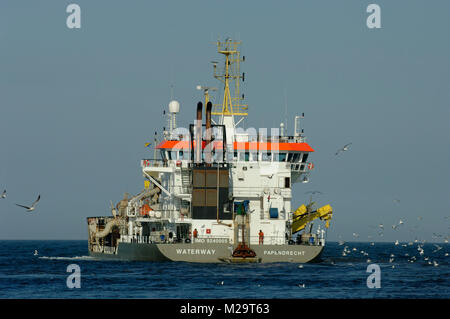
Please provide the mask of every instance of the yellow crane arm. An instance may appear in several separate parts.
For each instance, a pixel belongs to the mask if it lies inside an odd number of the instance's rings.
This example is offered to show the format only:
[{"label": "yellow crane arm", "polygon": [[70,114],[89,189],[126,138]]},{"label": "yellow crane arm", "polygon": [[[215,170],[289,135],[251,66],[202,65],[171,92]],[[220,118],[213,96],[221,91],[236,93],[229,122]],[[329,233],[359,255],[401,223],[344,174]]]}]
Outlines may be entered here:
[{"label": "yellow crane arm", "polygon": [[332,208],[330,205],[326,205],[320,208],[315,211],[308,213],[307,207],[303,204],[294,212],[294,216],[292,226],[292,233],[295,233],[299,231],[304,229],[309,222],[318,218],[326,221],[326,228],[330,227],[329,226],[329,222],[332,217]]}]

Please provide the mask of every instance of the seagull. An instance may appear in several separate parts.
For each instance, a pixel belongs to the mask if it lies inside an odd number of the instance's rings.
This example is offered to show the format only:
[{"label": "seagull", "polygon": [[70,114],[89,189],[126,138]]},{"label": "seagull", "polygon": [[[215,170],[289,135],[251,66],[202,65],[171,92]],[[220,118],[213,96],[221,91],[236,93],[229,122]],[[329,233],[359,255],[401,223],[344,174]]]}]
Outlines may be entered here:
[{"label": "seagull", "polygon": [[28,209],[26,210],[30,212],[33,211],[35,209],[35,205],[37,204],[40,199],[40,195],[39,194],[37,200],[33,203],[31,207],[26,206],[17,204],[15,205]]},{"label": "seagull", "polygon": [[0,196],[0,198],[3,198],[1,199],[6,198],[6,188]]},{"label": "seagull", "polygon": [[353,236],[356,238],[360,237],[359,236],[359,234],[355,233],[353,233]]},{"label": "seagull", "polygon": [[38,255],[38,251],[36,250],[35,249],[34,256],[37,256]]},{"label": "seagull", "polygon": [[399,245],[399,241],[397,239],[394,244],[397,245]]},{"label": "seagull", "polygon": [[400,204],[400,200],[396,198],[396,199],[393,200],[395,203]]},{"label": "seagull", "polygon": [[311,195],[320,194],[324,194],[322,192],[318,191],[307,191],[309,192],[305,192],[305,194],[313,194]]},{"label": "seagull", "polygon": [[436,245],[434,245],[437,249],[433,251],[433,253],[438,251],[442,249],[442,247],[438,245],[434,244]]},{"label": "seagull", "polygon": [[349,143],[347,144],[340,149],[335,153],[336,156],[341,152],[347,151],[349,148],[349,146],[353,143]]},{"label": "seagull", "polygon": [[303,283],[304,284],[299,284],[298,287],[303,288],[305,288],[305,284]]},{"label": "seagull", "polygon": [[383,224],[379,224],[379,226],[378,227],[382,229],[384,229],[384,225]]},{"label": "seagull", "polygon": [[219,281],[221,282],[217,282],[217,285],[224,285],[224,281]]}]

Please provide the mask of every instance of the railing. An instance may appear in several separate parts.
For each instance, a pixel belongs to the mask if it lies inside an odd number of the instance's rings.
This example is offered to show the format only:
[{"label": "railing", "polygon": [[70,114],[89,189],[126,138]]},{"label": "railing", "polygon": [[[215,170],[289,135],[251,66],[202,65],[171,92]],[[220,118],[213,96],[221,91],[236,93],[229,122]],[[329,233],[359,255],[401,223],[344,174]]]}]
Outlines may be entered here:
[{"label": "railing", "polygon": [[[299,236],[296,241],[283,238],[279,236],[264,236],[261,243],[259,236],[253,236],[247,237],[246,235],[246,240],[250,239],[250,245],[283,245],[287,244],[292,245],[300,245],[323,246],[325,239],[315,236],[305,239],[303,239]],[[128,243],[151,244],[165,244],[186,243],[186,238],[181,238],[181,239],[174,237],[170,238],[164,235],[164,238],[161,238],[161,235],[139,236],[122,235],[119,242]],[[219,236],[198,236],[198,237],[190,239],[188,243],[223,243],[228,244],[233,242],[229,237]],[[93,245],[93,251],[115,254],[115,247]],[[238,237],[238,241],[240,241],[241,237]]]},{"label": "railing", "polygon": [[95,244],[94,244],[90,246],[92,252],[101,253],[111,254],[115,254],[116,252],[116,247],[110,246],[102,246]]},{"label": "railing", "polygon": [[307,163],[290,163],[290,167],[291,171],[302,172],[308,172]]},{"label": "railing", "polygon": [[120,242],[129,243],[134,243],[149,244],[156,243],[160,244],[161,243],[165,243],[169,244],[177,242],[177,238],[174,237],[170,238],[164,234],[164,238],[161,238],[161,235],[140,236],[138,235],[132,236],[128,235],[124,235],[120,237]]},{"label": "railing", "polygon": [[277,236],[264,236],[262,239],[262,244],[259,236],[250,236],[250,244],[253,245],[257,244],[272,245],[282,245],[286,244],[293,245],[305,245],[322,246],[324,242],[324,239],[315,236],[311,242],[309,239],[305,240],[301,240],[299,235],[297,242],[291,239],[291,240]]},{"label": "railing", "polygon": [[163,209],[165,210],[155,210],[142,214],[138,212],[134,214],[131,213],[127,215],[129,216],[136,217],[155,220],[177,218],[178,215],[180,215],[179,210],[167,210]]},{"label": "railing", "polygon": [[157,166],[162,167],[166,167],[168,166],[168,162],[167,160],[159,159],[142,159],[141,162],[141,166],[142,168],[146,167]]}]

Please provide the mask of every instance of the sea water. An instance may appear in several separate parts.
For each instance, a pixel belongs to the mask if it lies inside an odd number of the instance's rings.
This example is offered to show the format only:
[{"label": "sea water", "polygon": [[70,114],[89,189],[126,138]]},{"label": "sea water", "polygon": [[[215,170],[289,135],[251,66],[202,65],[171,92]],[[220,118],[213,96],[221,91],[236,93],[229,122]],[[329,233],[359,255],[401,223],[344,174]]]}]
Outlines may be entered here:
[{"label": "sea water", "polygon": [[[0,241],[0,298],[199,298],[388,298],[450,298],[450,289],[449,244],[420,244],[424,251],[421,255],[417,243],[412,244],[376,243],[346,243],[342,245],[332,242],[327,243],[323,253],[321,262],[308,264],[286,263],[256,264],[203,264],[180,262],[153,262],[105,261],[88,256],[87,241]],[[370,264],[377,264],[380,268],[380,288],[369,288],[367,282],[371,273],[366,271]],[[68,272],[68,266],[74,264],[80,267],[80,288],[69,288],[66,281],[73,272]]]}]

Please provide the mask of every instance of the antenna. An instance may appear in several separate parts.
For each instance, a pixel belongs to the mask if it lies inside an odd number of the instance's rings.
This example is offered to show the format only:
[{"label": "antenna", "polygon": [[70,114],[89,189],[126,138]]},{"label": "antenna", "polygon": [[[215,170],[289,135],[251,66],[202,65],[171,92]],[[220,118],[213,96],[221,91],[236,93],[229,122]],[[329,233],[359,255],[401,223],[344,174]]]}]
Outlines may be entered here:
[{"label": "antenna", "polygon": [[284,129],[287,133],[287,111],[288,107],[287,100],[287,89],[285,86],[284,90],[285,104],[285,121]]},{"label": "antenna", "polygon": [[217,44],[217,52],[225,56],[224,71],[219,74],[217,66],[219,62],[211,61],[214,67],[214,77],[218,80],[223,83],[224,87],[223,96],[223,100],[221,104],[214,104],[212,115],[216,115],[221,116],[221,121],[223,121],[225,117],[230,117],[234,127],[234,116],[240,116],[244,117],[248,115],[245,104],[242,103],[242,96],[240,92],[240,81],[245,82],[245,73],[241,73],[240,68],[240,64],[243,60],[239,48],[242,42],[232,40],[231,38],[227,37],[223,43],[218,39]]}]

